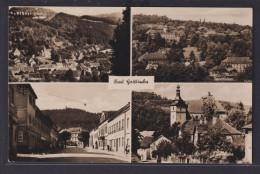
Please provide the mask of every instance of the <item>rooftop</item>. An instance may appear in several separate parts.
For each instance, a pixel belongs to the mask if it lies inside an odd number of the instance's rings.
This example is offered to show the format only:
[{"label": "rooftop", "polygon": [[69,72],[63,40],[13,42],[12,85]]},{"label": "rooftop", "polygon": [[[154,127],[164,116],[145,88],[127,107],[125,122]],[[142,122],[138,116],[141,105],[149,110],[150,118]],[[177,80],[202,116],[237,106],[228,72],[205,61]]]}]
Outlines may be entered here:
[{"label": "rooftop", "polygon": [[239,64],[252,63],[252,60],[248,57],[230,57],[226,58],[226,59],[221,62],[223,63],[228,63]]}]

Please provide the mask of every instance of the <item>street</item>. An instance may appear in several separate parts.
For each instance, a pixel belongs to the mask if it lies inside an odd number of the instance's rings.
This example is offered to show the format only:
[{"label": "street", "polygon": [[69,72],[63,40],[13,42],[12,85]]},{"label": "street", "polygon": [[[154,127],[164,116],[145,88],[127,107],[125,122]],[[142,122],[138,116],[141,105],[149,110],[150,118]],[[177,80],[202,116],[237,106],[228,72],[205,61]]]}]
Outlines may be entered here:
[{"label": "street", "polygon": [[114,155],[110,155],[103,153],[93,152],[89,152],[85,149],[81,147],[68,146],[67,148],[62,149],[57,152],[53,154],[18,154],[16,159],[15,162],[61,162],[82,163],[128,163],[128,160],[120,159],[121,158]]}]

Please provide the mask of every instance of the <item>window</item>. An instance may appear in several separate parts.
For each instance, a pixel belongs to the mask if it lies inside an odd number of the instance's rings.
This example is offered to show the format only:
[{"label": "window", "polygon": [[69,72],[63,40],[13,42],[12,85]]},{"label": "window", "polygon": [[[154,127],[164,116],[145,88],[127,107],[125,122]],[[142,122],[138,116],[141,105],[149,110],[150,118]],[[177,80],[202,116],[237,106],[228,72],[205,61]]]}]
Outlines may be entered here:
[{"label": "window", "polygon": [[124,129],[124,120],[122,120],[122,129]]},{"label": "window", "polygon": [[122,136],[122,146],[124,146],[124,138]]},{"label": "window", "polygon": [[129,118],[127,118],[127,130],[129,127]]},{"label": "window", "polygon": [[29,95],[29,102],[32,106],[32,97],[33,96]]},{"label": "window", "polygon": [[121,128],[121,121],[119,121],[119,131]]},{"label": "window", "polygon": [[23,141],[23,132],[21,131],[19,132],[18,133],[18,142],[22,143]]},{"label": "window", "polygon": [[29,122],[30,124],[32,120],[30,119],[32,119],[30,114],[29,116]]},{"label": "window", "polygon": [[119,148],[120,146],[120,141],[121,139],[119,137]]}]

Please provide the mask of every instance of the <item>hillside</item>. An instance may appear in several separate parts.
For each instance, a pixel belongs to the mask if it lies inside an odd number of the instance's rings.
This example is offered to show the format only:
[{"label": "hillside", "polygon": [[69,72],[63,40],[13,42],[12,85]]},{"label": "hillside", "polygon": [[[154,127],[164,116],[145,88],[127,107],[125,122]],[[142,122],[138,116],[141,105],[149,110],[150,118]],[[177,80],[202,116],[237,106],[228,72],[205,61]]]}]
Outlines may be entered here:
[{"label": "hillside", "polygon": [[49,116],[53,122],[57,125],[59,131],[60,130],[64,128],[75,127],[81,127],[90,131],[91,130],[99,123],[99,114],[98,114],[87,112],[83,110],[71,108],[66,108],[68,109],[47,110],[44,110],[42,111],[44,114]]},{"label": "hillside", "polygon": [[[106,46],[110,46],[109,43],[113,36],[115,25],[111,25],[112,22],[108,20],[89,16],[87,21],[85,15],[84,20],[80,17],[75,16],[63,13],[57,13],[55,14],[50,11],[46,9],[41,9],[44,13],[39,14],[45,15],[50,14],[55,15],[50,19],[41,19],[35,18],[31,16],[21,16],[13,17],[9,19],[9,44],[9,49],[13,50],[16,48],[21,49],[26,51],[28,56],[31,56],[32,54],[37,55],[37,46],[44,46],[47,48],[58,50],[62,52],[68,50],[77,50],[83,48],[88,44],[98,44]],[[35,8],[19,8],[18,10],[25,12],[29,10],[40,12]],[[62,46],[58,47],[55,45],[55,41],[63,43]],[[18,9],[13,8],[9,11],[14,11]]]}]

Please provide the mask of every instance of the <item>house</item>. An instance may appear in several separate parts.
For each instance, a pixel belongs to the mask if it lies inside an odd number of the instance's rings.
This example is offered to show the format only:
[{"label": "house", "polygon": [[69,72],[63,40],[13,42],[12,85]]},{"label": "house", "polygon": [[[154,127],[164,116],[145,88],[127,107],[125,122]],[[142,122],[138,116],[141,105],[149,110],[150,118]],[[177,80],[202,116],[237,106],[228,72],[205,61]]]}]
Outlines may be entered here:
[{"label": "house", "polygon": [[184,52],[183,52],[185,60],[190,61],[192,60],[189,60],[190,56],[190,53],[193,52],[195,57],[195,60],[200,61],[200,53],[197,48],[198,47],[189,47],[191,46],[184,48],[183,49]]},{"label": "house", "polygon": [[153,150],[154,151],[156,151],[158,146],[162,141],[166,141],[170,143],[172,142],[169,140],[169,139],[162,135],[159,136],[159,137],[152,141],[152,143],[150,145],[150,156],[152,157]]},{"label": "house", "polygon": [[245,131],[245,154],[244,161],[250,163],[252,163],[252,124],[249,124],[243,127],[243,128]]},{"label": "house", "polygon": [[21,52],[16,48],[14,52],[14,56],[19,57],[21,54]]},{"label": "house", "polygon": [[165,25],[162,29],[151,29],[146,32],[146,34],[150,36],[153,40],[154,39],[156,34],[159,33],[161,37],[167,41],[174,41],[174,40],[178,42],[179,42],[180,38],[180,35],[179,34],[175,32],[171,32],[169,29],[169,26]]},{"label": "house", "polygon": [[50,59],[51,57],[51,49],[46,49],[46,47],[44,46],[37,46],[35,47],[37,51],[39,56],[45,59]]},{"label": "house", "polygon": [[77,146],[82,146],[83,144],[84,143],[80,142],[78,138],[80,133],[84,130],[85,129],[83,129],[80,127],[70,127],[72,128],[63,129],[59,132],[60,134],[65,131],[71,133],[71,136],[70,141],[73,142],[73,143],[79,145]]},{"label": "house", "polygon": [[223,64],[226,68],[227,66],[227,70],[231,71],[231,70],[235,69],[238,73],[245,72],[245,69],[248,67],[252,67],[252,59],[251,59],[248,57],[227,57],[226,59],[221,62],[221,64]]},{"label": "house", "polygon": [[153,53],[149,53],[147,52],[142,55],[138,58],[138,61],[142,61],[146,63],[147,64],[168,64],[169,62],[169,60],[164,51],[160,51]]},{"label": "house", "polygon": [[146,160],[151,159],[150,144],[153,142],[151,141],[155,138],[152,136],[145,136],[145,138],[144,136],[140,142],[140,147],[141,148],[137,149],[137,153],[141,158],[142,161],[148,161]]}]

